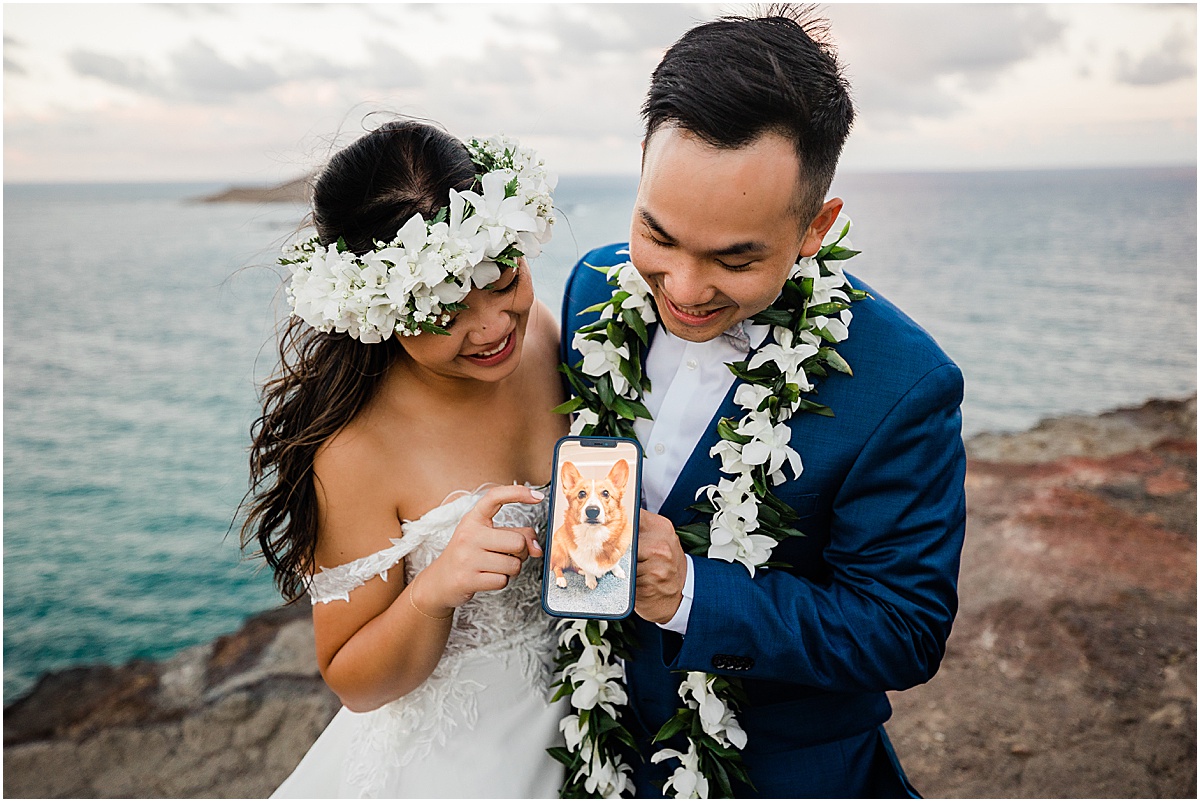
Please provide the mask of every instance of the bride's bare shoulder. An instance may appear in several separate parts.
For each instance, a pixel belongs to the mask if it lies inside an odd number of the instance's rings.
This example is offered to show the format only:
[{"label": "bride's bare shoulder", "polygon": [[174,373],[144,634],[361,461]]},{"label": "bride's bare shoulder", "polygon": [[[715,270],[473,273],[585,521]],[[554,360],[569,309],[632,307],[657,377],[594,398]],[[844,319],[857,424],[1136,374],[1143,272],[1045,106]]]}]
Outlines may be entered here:
[{"label": "bride's bare shoulder", "polygon": [[388,448],[384,436],[372,422],[360,416],[336,433],[318,449],[313,462],[313,478],[319,509],[317,556],[323,565],[337,565],[374,553],[390,545],[390,539],[401,536],[399,507],[404,501],[398,494],[394,451]]}]

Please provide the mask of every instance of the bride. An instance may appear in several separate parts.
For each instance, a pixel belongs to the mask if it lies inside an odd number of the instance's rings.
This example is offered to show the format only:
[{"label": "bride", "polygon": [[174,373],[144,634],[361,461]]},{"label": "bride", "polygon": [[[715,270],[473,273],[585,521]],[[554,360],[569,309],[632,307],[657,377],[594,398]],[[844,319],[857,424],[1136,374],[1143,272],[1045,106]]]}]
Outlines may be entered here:
[{"label": "bride", "polygon": [[401,120],[383,125],[336,154],[315,182],[312,217],[318,236],[286,249],[282,261],[293,273],[287,296],[293,313],[280,342],[281,367],[263,388],[264,410],[252,432],[250,509],[242,533],[244,546],[256,542],[286,599],[311,596],[319,671],[344,705],[275,797],[555,797],[562,780],[561,766],[545,752],[559,741],[560,706],[547,702],[554,631],[538,602],[546,502],[538,488],[549,484],[553,443],[567,431],[566,418],[550,411],[563,400],[557,370],[558,326],[548,308],[536,301],[525,257],[535,257],[550,234],[552,180],[535,154],[499,137],[465,144],[430,124]]}]

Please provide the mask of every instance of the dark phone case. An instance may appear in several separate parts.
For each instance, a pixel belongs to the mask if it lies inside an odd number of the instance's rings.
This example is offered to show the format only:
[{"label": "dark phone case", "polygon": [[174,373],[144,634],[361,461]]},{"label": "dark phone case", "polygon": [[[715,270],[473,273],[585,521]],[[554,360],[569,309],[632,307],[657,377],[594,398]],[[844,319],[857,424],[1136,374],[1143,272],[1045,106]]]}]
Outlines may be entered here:
[{"label": "dark phone case", "polygon": [[[641,483],[643,452],[639,443],[631,438],[590,436],[565,436],[556,443],[554,451],[553,476],[549,489],[550,502],[545,541],[541,603],[545,613],[556,617],[613,620],[626,618],[633,611],[635,600],[635,583],[639,517],[641,506]],[[586,448],[592,444],[603,444],[587,450],[600,451],[607,447],[614,448],[617,443],[627,443],[633,446],[636,456],[626,483],[626,493],[632,492],[632,511],[630,515],[632,526],[632,537],[628,552],[630,556],[627,580],[628,591],[624,608],[614,612],[599,612],[557,609],[551,605],[551,594],[557,595],[564,591],[556,586],[551,561],[557,511],[566,502],[562,495],[561,480],[562,447],[568,443],[579,443]],[[583,574],[577,574],[581,582]],[[599,580],[603,581],[609,574]]]}]

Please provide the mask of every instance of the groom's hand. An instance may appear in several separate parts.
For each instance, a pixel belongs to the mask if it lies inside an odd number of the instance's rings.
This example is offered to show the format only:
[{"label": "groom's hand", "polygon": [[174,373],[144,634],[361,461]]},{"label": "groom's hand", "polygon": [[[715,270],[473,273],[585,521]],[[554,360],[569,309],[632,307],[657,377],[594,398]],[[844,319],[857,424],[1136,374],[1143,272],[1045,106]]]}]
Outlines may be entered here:
[{"label": "groom's hand", "polygon": [[667,518],[641,509],[639,523],[635,612],[645,620],[656,623],[666,623],[674,616],[681,602],[687,567],[686,557],[672,523]]}]

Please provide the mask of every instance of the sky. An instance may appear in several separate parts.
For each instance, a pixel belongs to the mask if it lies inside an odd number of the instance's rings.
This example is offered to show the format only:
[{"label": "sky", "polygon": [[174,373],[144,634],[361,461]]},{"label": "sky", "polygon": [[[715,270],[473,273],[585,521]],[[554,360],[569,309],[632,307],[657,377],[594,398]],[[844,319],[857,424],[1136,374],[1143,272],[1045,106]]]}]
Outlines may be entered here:
[{"label": "sky", "polygon": [[[360,132],[396,113],[435,120],[460,137],[503,132],[537,148],[558,174],[637,174],[641,128],[639,109],[651,72],[667,48],[691,25],[753,7],[728,4],[29,4],[5,3],[3,9],[5,182],[189,181],[270,184],[305,174]],[[821,5],[851,84],[859,115],[841,162],[843,172],[1196,165],[1196,5],[848,4]]]}]

